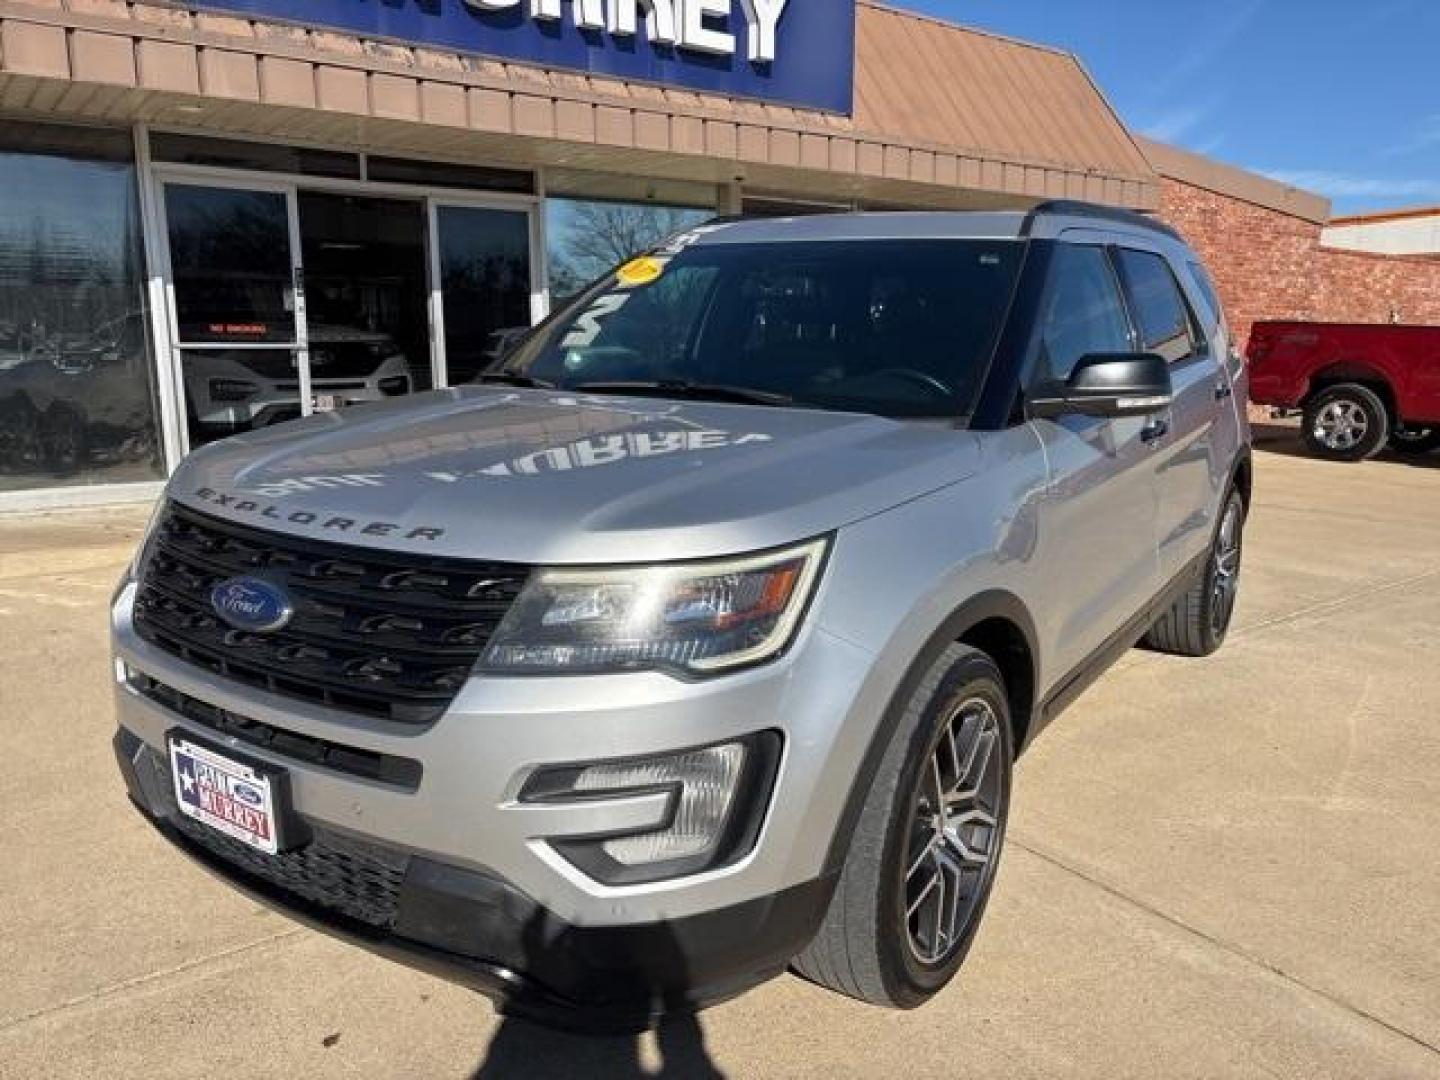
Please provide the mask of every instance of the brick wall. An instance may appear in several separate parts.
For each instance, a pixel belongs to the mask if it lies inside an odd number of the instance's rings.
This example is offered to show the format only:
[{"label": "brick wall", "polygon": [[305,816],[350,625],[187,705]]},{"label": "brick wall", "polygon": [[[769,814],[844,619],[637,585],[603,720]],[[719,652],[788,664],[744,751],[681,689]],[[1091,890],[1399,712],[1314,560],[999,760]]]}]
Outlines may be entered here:
[{"label": "brick wall", "polygon": [[1440,259],[1371,255],[1321,247],[1319,224],[1168,178],[1163,180],[1160,216],[1181,231],[1200,254],[1215,280],[1242,348],[1255,321],[1277,319],[1387,323],[1393,320],[1440,325]]},{"label": "brick wall", "polygon": [[1321,247],[1318,254],[1320,269],[1311,303],[1325,318],[1333,321],[1380,322],[1394,321],[1412,324],[1440,325],[1440,259],[1360,253]]}]

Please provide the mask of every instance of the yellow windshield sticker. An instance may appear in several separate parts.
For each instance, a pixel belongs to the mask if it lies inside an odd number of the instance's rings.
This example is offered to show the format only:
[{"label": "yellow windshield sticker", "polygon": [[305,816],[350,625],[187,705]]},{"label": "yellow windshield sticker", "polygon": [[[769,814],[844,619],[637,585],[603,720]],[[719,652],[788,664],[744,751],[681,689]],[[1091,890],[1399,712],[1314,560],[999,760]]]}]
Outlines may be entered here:
[{"label": "yellow windshield sticker", "polygon": [[622,266],[617,273],[619,284],[628,287],[639,287],[648,285],[659,279],[665,269],[665,261],[648,256],[643,256],[634,259]]}]

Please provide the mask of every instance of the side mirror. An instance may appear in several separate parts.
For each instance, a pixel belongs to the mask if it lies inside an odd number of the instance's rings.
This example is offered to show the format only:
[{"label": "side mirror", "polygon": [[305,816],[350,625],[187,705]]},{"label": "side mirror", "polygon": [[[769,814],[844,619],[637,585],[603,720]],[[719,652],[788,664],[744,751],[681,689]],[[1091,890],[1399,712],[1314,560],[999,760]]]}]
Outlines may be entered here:
[{"label": "side mirror", "polygon": [[1051,418],[1072,415],[1112,418],[1149,415],[1169,407],[1173,399],[1173,387],[1168,363],[1160,356],[1148,353],[1089,354],[1077,362],[1069,378],[1063,382],[1053,380],[1037,385],[1027,399],[1027,413],[1032,418]]}]

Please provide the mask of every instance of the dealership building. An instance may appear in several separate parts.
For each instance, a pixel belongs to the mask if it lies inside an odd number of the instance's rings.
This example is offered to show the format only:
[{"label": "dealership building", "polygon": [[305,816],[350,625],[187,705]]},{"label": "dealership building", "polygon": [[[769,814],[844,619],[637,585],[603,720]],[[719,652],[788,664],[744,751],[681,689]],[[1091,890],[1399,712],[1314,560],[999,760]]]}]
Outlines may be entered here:
[{"label": "dealership building", "polygon": [[510,338],[633,248],[719,213],[776,215],[878,208],[1024,208],[1052,198],[1080,199],[1157,214],[1186,232],[1209,261],[1240,334],[1258,317],[1319,317],[1440,322],[1440,263],[1325,247],[1326,200],[1131,134],[1074,56],[859,0],[219,0],[188,4],[110,0],[0,0],[0,510],[150,496],[188,450],[213,438],[298,415],[468,381]]}]

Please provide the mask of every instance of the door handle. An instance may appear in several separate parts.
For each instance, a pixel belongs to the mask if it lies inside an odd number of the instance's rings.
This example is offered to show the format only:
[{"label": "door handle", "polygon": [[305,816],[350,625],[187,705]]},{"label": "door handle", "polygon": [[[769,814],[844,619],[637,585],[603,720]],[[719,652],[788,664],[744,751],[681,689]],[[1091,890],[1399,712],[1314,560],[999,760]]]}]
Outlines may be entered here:
[{"label": "door handle", "polygon": [[1140,439],[1147,444],[1152,444],[1164,439],[1170,432],[1170,420],[1165,417],[1155,417],[1140,431]]}]

